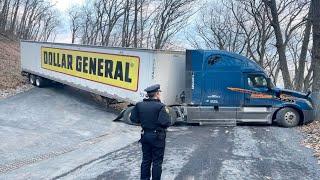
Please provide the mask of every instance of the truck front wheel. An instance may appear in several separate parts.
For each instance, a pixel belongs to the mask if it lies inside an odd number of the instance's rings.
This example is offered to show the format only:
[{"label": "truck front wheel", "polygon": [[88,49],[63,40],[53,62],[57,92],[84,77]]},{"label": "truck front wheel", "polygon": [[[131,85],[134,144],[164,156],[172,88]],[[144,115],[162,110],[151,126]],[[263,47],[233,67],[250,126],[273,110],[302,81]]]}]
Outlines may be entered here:
[{"label": "truck front wheel", "polygon": [[300,121],[300,116],[298,112],[295,109],[287,107],[288,108],[283,108],[278,111],[276,115],[277,121],[277,122],[280,126],[287,127],[293,127],[298,125]]}]

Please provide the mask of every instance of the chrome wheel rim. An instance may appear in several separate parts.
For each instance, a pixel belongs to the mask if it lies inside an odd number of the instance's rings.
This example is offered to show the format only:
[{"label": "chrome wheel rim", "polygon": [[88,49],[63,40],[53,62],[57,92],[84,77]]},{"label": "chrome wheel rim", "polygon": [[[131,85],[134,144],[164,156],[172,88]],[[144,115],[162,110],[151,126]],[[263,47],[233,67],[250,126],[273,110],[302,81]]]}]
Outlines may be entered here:
[{"label": "chrome wheel rim", "polygon": [[33,84],[34,82],[34,80],[31,76],[30,78],[30,83]]},{"label": "chrome wheel rim", "polygon": [[294,124],[296,121],[297,117],[295,113],[290,111],[286,113],[285,113],[284,117],[285,121],[286,121],[291,124]]},{"label": "chrome wheel rim", "polygon": [[40,82],[39,79],[36,79],[36,85],[39,86],[40,86]]},{"label": "chrome wheel rim", "polygon": [[131,122],[130,116],[131,118],[131,112],[130,112],[128,117],[128,121]]}]

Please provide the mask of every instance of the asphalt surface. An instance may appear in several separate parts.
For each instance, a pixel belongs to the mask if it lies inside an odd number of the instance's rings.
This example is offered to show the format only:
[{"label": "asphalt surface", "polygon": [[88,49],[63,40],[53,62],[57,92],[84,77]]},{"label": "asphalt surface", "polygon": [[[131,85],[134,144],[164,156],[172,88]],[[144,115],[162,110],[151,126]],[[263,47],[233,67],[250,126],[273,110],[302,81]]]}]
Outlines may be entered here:
[{"label": "asphalt surface", "polygon": [[[139,137],[139,128],[121,123],[111,122],[115,115],[93,101],[87,93],[67,87],[63,88],[50,87],[42,89],[37,88],[0,101],[0,179],[128,179],[139,179],[141,156],[141,146],[137,141]],[[300,143],[303,137],[294,127],[290,129],[271,126],[248,126],[226,127],[200,126],[179,126],[168,128],[167,141],[163,169],[163,179],[268,179],[320,179],[320,168],[310,149],[303,147]]]}]

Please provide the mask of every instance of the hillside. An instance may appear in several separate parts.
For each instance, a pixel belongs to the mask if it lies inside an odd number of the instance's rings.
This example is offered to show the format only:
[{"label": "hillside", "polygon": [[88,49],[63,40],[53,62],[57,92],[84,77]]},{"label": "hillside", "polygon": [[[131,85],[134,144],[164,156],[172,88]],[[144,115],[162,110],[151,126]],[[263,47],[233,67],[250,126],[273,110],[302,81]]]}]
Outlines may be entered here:
[{"label": "hillside", "polygon": [[11,38],[3,34],[0,34],[0,90],[3,90],[15,88],[24,84],[25,84],[26,79],[20,75],[20,56],[19,41]]},{"label": "hillside", "polygon": [[27,83],[27,79],[20,74],[20,55],[19,40],[15,39],[16,38],[11,38],[4,34],[0,33],[0,99],[11,96],[29,89],[33,86]]}]

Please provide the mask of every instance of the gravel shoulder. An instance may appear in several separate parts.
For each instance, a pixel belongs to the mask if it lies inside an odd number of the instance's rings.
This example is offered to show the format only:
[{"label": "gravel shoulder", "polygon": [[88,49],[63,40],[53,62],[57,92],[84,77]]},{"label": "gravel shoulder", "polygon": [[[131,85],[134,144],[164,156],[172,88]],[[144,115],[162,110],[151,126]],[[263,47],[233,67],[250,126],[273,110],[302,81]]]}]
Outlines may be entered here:
[{"label": "gravel shoulder", "polygon": [[0,90],[0,100],[6,98],[7,98],[11,96],[13,96],[19,93],[21,93],[29,90],[33,88],[33,86],[29,84],[23,84],[21,85],[13,88],[1,89]]}]

